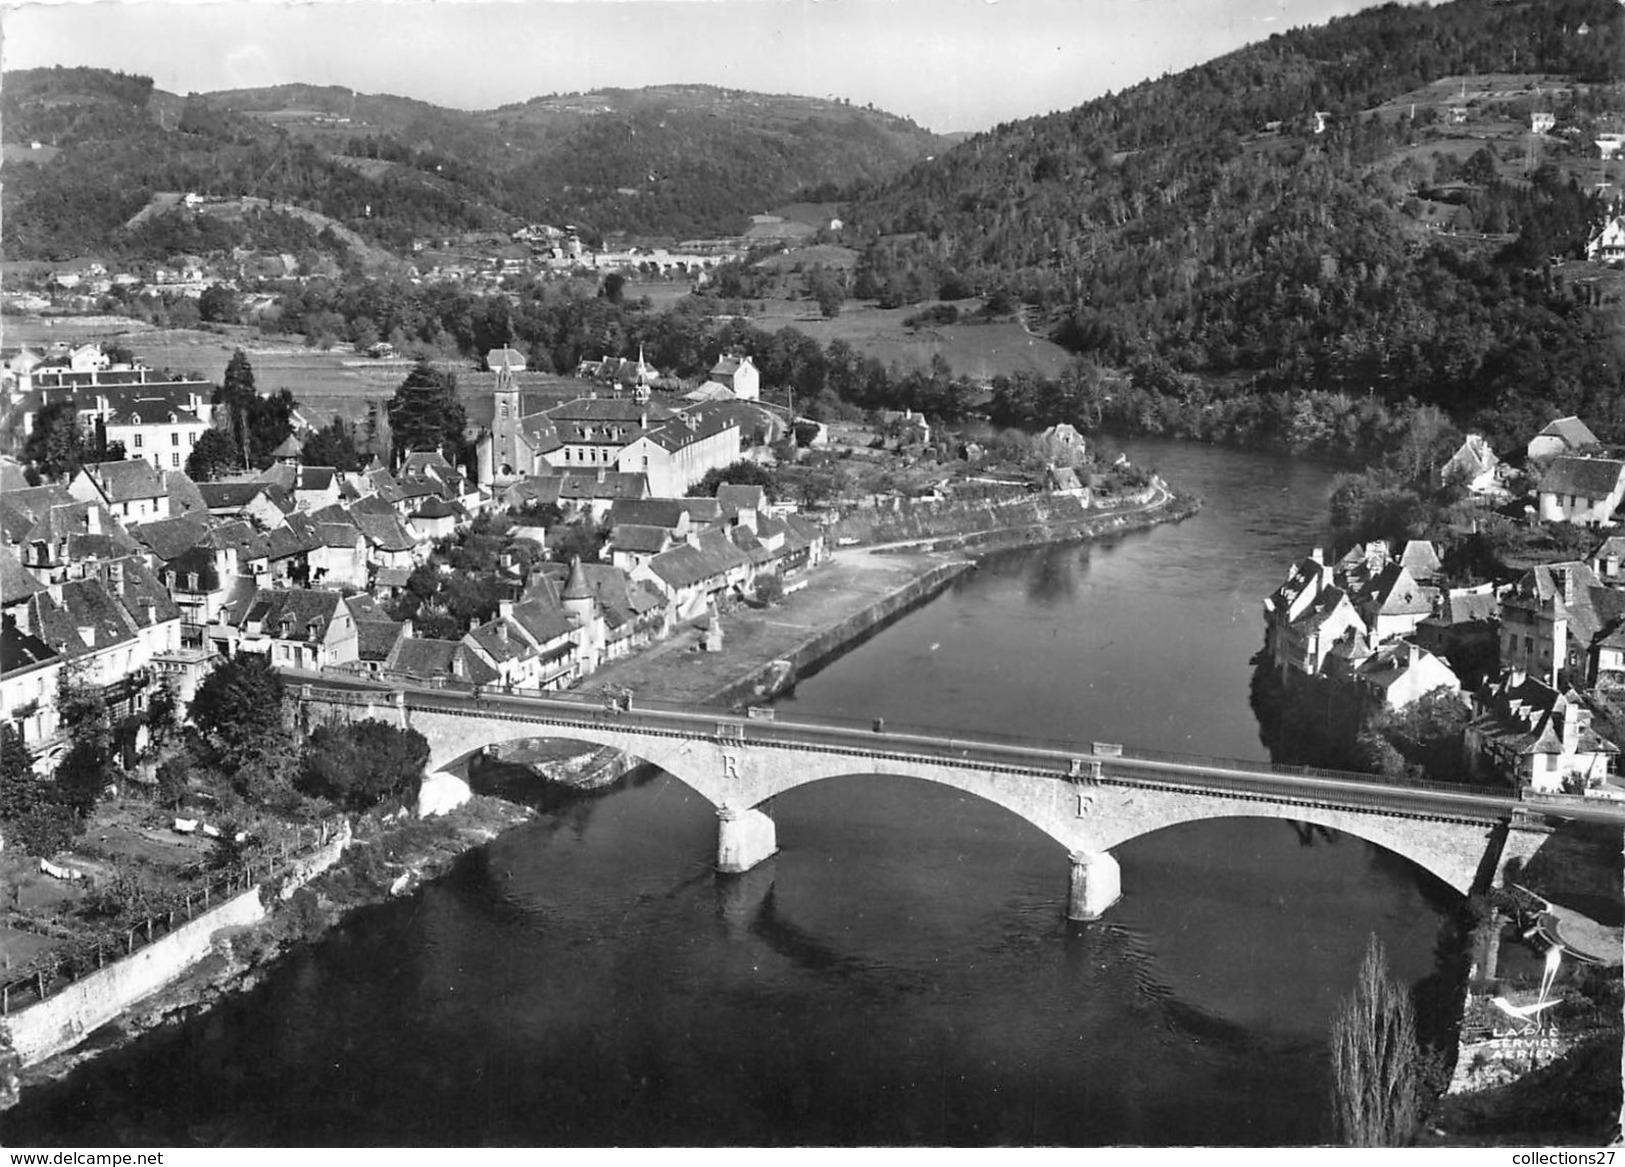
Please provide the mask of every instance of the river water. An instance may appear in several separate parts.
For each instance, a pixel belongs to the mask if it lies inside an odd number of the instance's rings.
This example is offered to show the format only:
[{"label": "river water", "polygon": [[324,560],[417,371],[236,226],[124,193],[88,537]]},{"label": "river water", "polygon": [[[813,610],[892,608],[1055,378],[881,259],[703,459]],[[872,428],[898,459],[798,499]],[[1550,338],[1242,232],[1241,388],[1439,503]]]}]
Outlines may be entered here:
[{"label": "river water", "polygon": [[[1065,924],[1066,856],[1052,840],[989,803],[921,782],[861,775],[807,786],[775,800],[781,853],[741,878],[713,874],[716,821],[711,807],[665,774],[646,774],[605,796],[569,807],[502,838],[411,899],[371,909],[277,967],[261,987],[195,1021],[95,1059],[65,1081],[32,1091],[3,1121],[7,1144],[463,1145],[1296,1144],[1327,1137],[1327,1021],[1374,932],[1404,979],[1426,977],[1452,893],[1409,864],[1363,842],[1268,820],[1223,820],[1159,831],[1119,847],[1125,897],[1100,924]],[[1323,469],[1266,456],[1171,443],[1134,442],[1129,454],[1208,502],[1196,518],[1106,542],[1035,549],[992,559],[935,600],[799,685],[786,710],[1264,759],[1247,701],[1250,656],[1261,645],[1260,599],[1315,539],[1331,475]]]}]

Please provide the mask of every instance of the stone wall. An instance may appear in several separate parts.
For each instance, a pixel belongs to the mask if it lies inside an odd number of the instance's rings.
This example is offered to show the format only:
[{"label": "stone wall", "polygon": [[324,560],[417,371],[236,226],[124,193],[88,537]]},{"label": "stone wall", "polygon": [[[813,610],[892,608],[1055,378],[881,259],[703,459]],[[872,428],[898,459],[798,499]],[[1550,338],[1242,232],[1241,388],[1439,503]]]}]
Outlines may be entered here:
[{"label": "stone wall", "polygon": [[[214,950],[215,937],[222,929],[257,924],[267,916],[259,885],[177,927],[173,932],[53,993],[44,1000],[0,1019],[0,1031],[22,1067],[28,1067],[70,1048],[144,998],[165,987]],[[287,900],[295,890],[336,863],[351,840],[350,824],[346,820],[333,839],[321,848],[293,862],[274,882],[281,899]]]},{"label": "stone wall", "polygon": [[872,605],[803,642],[784,657],[768,662],[759,668],[729,683],[706,697],[705,704],[737,707],[766,700],[792,687],[798,678],[852,648],[943,590],[956,578],[974,566],[967,560],[940,565],[901,588],[883,597]]},{"label": "stone wall", "polygon": [[7,1016],[2,1024],[21,1066],[27,1067],[72,1047],[96,1029],[119,1016],[129,1006],[164,987],[213,950],[215,935],[223,928],[256,924],[266,915],[257,886],[204,913],[151,944],[62,989],[38,1003]]}]

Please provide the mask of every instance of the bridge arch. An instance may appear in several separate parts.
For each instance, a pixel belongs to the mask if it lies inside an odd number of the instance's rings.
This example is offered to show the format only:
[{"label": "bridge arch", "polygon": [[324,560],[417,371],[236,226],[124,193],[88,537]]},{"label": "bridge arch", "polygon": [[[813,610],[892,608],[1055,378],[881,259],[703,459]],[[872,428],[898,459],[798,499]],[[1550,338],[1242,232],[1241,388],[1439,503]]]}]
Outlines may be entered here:
[{"label": "bridge arch", "polygon": [[1151,774],[1144,779],[1086,780],[1101,765],[1039,750],[1012,760],[969,743],[797,726],[790,735],[751,733],[749,724],[723,714],[694,713],[621,716],[560,703],[482,702],[449,694],[418,700],[390,690],[303,698],[310,719],[374,717],[416,729],[430,742],[430,771],[460,769],[473,755],[508,742],[552,738],[608,746],[667,771],[719,808],[718,869],[727,872],[745,871],[777,851],[776,826],[758,807],[777,795],[817,781],[872,774],[900,776],[954,788],[1000,807],[1047,834],[1068,852],[1073,868],[1067,915],[1076,919],[1094,919],[1120,896],[1120,876],[1111,849],[1130,839],[1185,822],[1234,817],[1270,818],[1311,823],[1364,839],[1409,860],[1465,895],[1476,884],[1482,864],[1500,852],[1495,816],[1374,804],[1367,792],[1275,790],[1214,786]]},{"label": "bridge arch", "polygon": [[1102,820],[1098,843],[1108,849],[1173,826],[1225,818],[1271,819],[1313,824],[1358,838],[1406,859],[1464,896],[1472,892],[1494,830],[1492,824],[1468,822],[1450,823],[1431,818],[1399,816],[1296,803],[1242,801],[1204,796],[1199,800],[1166,800],[1154,807],[1140,806],[1136,815],[1117,814]]}]

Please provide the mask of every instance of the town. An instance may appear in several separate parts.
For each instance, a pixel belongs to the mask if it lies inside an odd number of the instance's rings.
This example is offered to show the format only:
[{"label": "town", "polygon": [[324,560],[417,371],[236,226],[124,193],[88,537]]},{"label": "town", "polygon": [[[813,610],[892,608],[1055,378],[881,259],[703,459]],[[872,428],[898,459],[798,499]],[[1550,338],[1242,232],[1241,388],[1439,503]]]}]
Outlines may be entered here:
[{"label": "town", "polygon": [[[1625,461],[1601,456],[1600,443],[1580,418],[1557,418],[1529,438],[1521,471],[1513,471],[1474,433],[1436,471],[1439,485],[1458,490],[1488,515],[1498,510],[1518,515],[1533,532],[1557,528],[1587,541],[1583,556],[1524,552],[1502,579],[1484,578],[1483,565],[1458,564],[1453,574],[1429,540],[1358,542],[1335,560],[1319,548],[1294,564],[1282,586],[1264,601],[1267,659],[1290,691],[1335,694],[1357,729],[1374,714],[1399,715],[1426,702],[1453,712],[1449,729],[1459,737],[1461,779],[1500,782],[1516,790],[1614,800],[1625,799],[1625,787],[1615,765],[1625,726],[1625,579],[1620,568],[1625,542],[1610,532],[1625,495]],[[1396,758],[1398,776],[1407,773],[1403,759]]]}]

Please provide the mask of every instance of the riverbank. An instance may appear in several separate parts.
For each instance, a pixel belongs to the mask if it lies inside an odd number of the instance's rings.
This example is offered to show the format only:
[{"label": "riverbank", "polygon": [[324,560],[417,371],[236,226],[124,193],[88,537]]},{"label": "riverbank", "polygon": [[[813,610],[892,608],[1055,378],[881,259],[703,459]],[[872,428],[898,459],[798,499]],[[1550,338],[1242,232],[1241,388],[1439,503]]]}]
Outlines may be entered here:
[{"label": "riverbank", "polygon": [[57,1080],[90,1059],[119,1048],[150,1031],[180,1024],[208,1012],[225,998],[258,985],[282,955],[298,945],[318,940],[355,910],[409,893],[422,883],[444,874],[460,856],[535,818],[531,809],[493,797],[476,797],[459,809],[438,818],[419,820],[404,815],[391,819],[370,815],[360,818],[341,860],[284,899],[273,898],[263,922],[218,928],[210,935],[207,953],[157,991],[142,998],[68,1049],[6,1075],[0,1082],[0,1110],[15,1105],[23,1091]]},{"label": "riverbank", "polygon": [[721,651],[701,652],[701,631],[693,626],[643,652],[598,669],[589,683],[627,689],[666,701],[735,708],[767,700],[794,687],[797,680],[843,654],[946,589],[987,555],[1033,546],[1098,538],[1180,521],[1200,510],[1200,500],[1158,487],[1130,507],[1103,511],[1084,507],[1076,499],[1051,497],[1021,503],[1014,513],[1003,507],[974,508],[966,513],[935,509],[925,534],[915,538],[835,551],[830,563],[808,574],[806,586],[778,605],[763,609],[741,607],[723,615]]}]

